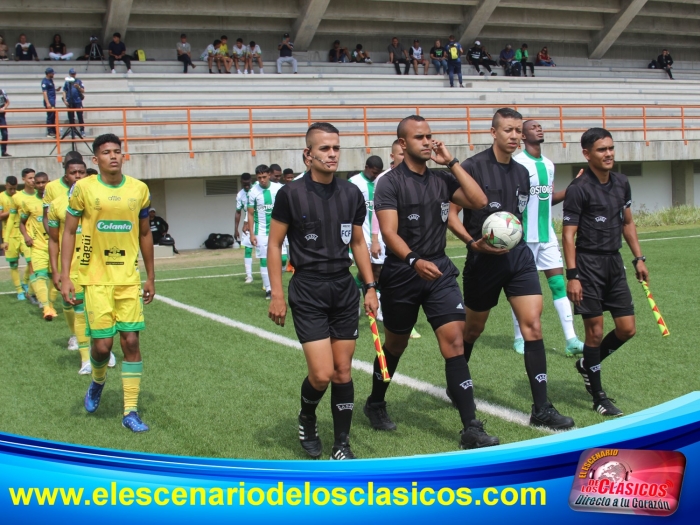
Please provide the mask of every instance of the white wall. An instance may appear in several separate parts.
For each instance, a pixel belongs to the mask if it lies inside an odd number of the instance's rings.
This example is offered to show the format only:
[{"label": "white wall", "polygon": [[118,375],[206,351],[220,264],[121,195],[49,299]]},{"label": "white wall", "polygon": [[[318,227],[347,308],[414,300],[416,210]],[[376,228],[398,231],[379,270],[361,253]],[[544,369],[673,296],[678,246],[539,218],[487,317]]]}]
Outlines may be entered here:
[{"label": "white wall", "polygon": [[700,174],[695,174],[694,177],[694,205],[696,206],[700,206]]},{"label": "white wall", "polygon": [[165,180],[165,194],[167,213],[166,219],[170,227],[170,233],[176,240],[178,249],[195,249],[200,247],[210,233],[226,233],[233,234],[235,217],[235,195],[217,196],[205,196],[205,178],[195,179]]}]

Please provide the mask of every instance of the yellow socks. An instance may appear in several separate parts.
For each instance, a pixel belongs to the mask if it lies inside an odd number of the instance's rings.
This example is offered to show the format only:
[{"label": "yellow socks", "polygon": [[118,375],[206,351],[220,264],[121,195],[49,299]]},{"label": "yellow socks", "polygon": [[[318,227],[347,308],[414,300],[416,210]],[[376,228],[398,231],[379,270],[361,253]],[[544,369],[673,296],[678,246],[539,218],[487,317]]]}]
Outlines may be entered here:
[{"label": "yellow socks", "polygon": [[31,287],[40,303],[45,306],[49,305],[49,301],[48,280],[45,276],[41,275],[34,274],[31,279]]},{"label": "yellow socks", "polygon": [[104,384],[106,379],[106,374],[110,356],[108,355],[106,359],[100,362],[95,360],[95,358],[90,354],[90,360],[92,367],[92,380],[97,383]]},{"label": "yellow socks", "polygon": [[124,415],[138,411],[138,400],[140,389],[140,385],[143,368],[142,361],[136,362],[130,362],[122,361],[122,379],[124,394]]},{"label": "yellow socks", "polygon": [[11,279],[17,293],[23,293],[23,289],[21,285],[20,279],[19,268],[10,266]]},{"label": "yellow socks", "polygon": [[76,336],[77,339],[82,363],[90,361],[90,339],[86,334],[86,321],[84,309],[84,304],[74,305],[73,311],[74,315],[73,332]]}]

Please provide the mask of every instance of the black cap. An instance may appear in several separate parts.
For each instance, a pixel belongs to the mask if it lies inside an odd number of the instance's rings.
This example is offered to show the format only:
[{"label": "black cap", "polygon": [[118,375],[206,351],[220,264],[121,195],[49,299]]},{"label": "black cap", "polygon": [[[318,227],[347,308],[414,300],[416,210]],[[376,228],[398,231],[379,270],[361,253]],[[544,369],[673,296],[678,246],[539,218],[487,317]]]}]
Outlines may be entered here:
[{"label": "black cap", "polygon": [[288,33],[284,33],[283,36],[285,38],[287,38],[291,35]]}]

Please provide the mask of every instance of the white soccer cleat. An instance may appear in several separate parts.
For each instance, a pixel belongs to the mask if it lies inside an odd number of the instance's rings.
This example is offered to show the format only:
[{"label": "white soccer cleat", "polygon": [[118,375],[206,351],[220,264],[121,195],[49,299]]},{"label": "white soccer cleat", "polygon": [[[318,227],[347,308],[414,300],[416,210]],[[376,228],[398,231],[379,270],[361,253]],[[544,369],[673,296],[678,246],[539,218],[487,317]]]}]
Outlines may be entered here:
[{"label": "white soccer cleat", "polygon": [[116,74],[116,72],[113,68],[111,71],[112,74]]},{"label": "white soccer cleat", "polygon": [[90,361],[86,361],[88,362],[83,362],[79,371],[79,375],[90,375],[92,371],[92,369]]},{"label": "white soccer cleat", "polygon": [[249,284],[253,282],[253,277],[251,276],[246,276],[245,283],[245,284]]},{"label": "white soccer cleat", "polygon": [[72,351],[77,351],[79,348],[77,339],[76,335],[73,335],[69,338],[67,346],[67,350]]},{"label": "white soccer cleat", "polygon": [[115,356],[111,351],[110,353],[110,357],[108,365],[108,367],[113,368],[116,366],[116,360]]}]

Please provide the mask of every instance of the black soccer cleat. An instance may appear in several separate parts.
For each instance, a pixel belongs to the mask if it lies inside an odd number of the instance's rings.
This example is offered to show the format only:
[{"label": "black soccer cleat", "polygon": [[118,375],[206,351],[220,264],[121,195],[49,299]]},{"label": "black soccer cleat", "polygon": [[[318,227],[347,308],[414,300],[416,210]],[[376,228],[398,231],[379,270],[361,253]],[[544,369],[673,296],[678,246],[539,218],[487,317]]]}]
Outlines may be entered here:
[{"label": "black soccer cleat", "polygon": [[370,398],[368,398],[363,408],[364,414],[369,418],[371,427],[376,430],[395,431],[397,427],[395,423],[390,418],[386,409],[386,402],[369,403]]},{"label": "black soccer cleat", "polygon": [[470,425],[461,431],[460,446],[461,449],[470,449],[487,447],[499,445],[500,441],[498,437],[488,435],[483,428],[483,422],[475,419],[470,422]]},{"label": "black soccer cleat", "polygon": [[265,299],[267,300],[271,300],[272,297],[271,292],[272,291],[266,291]]},{"label": "black soccer cleat", "polygon": [[340,437],[340,443],[334,444],[330,458],[332,460],[346,460],[357,459],[356,457],[350,448],[348,434],[342,433]]},{"label": "black soccer cleat", "polygon": [[550,428],[552,430],[566,430],[576,426],[573,418],[561,415],[549,401],[548,403],[536,411],[533,404],[530,419],[530,426]]},{"label": "black soccer cleat", "polygon": [[614,400],[607,397],[605,391],[600,391],[594,397],[593,409],[603,416],[614,417],[618,417],[624,415],[622,411],[614,405]]},{"label": "black soccer cleat", "polygon": [[582,363],[583,359],[584,358],[580,358],[575,360],[575,367],[577,371],[581,376],[584,382],[585,387],[587,391],[590,395],[594,395],[591,387],[589,378],[586,370]]},{"label": "black soccer cleat", "polygon": [[322,444],[318,434],[317,424],[315,416],[304,415],[300,412],[298,419],[299,425],[299,438],[301,446],[311,457],[315,459],[321,456],[322,452]]}]

